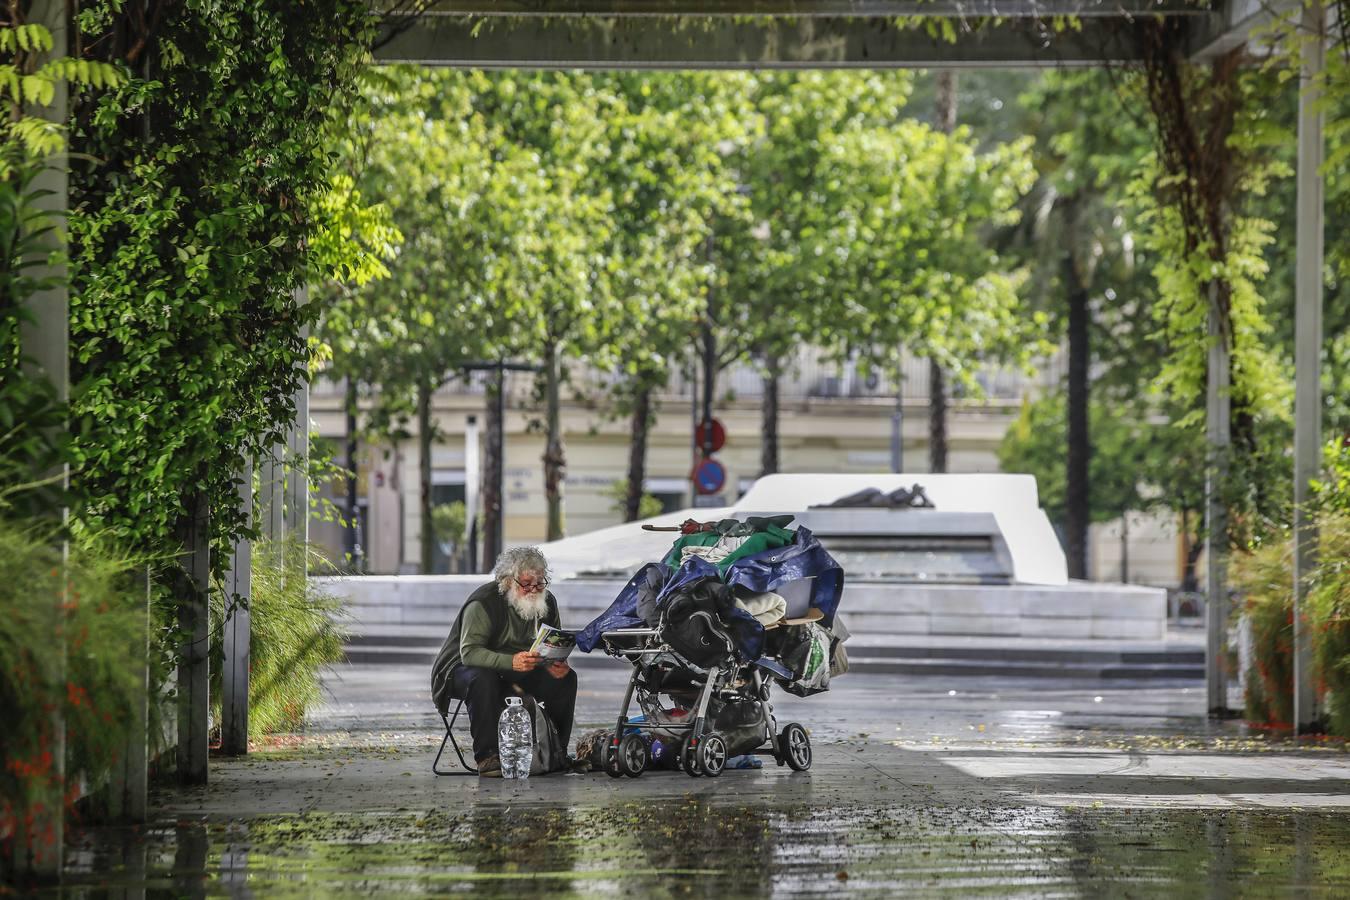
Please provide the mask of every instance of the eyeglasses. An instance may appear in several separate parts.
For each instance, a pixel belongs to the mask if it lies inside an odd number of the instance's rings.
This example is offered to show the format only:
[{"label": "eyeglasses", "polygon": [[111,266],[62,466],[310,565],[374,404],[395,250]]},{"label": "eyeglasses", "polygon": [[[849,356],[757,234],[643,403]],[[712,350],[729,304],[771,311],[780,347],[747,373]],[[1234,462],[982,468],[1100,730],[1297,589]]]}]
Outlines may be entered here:
[{"label": "eyeglasses", "polygon": [[532,582],[524,582],[517,578],[514,578],[515,583],[524,591],[532,593],[543,590],[548,586],[549,582],[546,578]]}]

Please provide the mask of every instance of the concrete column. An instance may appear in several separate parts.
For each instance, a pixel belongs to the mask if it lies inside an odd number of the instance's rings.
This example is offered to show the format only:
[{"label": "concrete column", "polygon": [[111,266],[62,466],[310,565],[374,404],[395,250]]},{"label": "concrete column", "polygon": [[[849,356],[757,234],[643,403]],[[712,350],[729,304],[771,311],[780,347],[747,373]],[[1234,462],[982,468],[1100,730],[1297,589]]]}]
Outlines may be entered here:
[{"label": "concrete column", "polygon": [[149,680],[148,676],[150,573],[148,568],[142,568],[134,579],[141,629],[128,653],[139,676],[138,691],[131,710],[131,727],[127,743],[112,768],[107,791],[106,818],[111,821],[138,823],[146,821],[148,793],[148,732]]},{"label": "concrete column", "polygon": [[280,543],[286,535],[286,462],[285,458],[286,444],[277,444],[258,461],[259,480],[258,493],[257,525],[262,540],[273,543]]},{"label": "concrete column", "polygon": [[1319,718],[1312,668],[1311,630],[1307,618],[1308,575],[1316,568],[1318,535],[1307,507],[1312,497],[1311,484],[1321,469],[1320,375],[1322,342],[1324,207],[1324,184],[1320,171],[1324,154],[1324,112],[1320,107],[1319,80],[1325,64],[1325,18],[1321,0],[1309,0],[1303,6],[1302,27],[1304,40],[1298,130],[1296,258],[1294,501],[1294,726],[1301,734],[1315,729]]},{"label": "concrete column", "polygon": [[288,436],[287,456],[288,466],[286,489],[284,529],[286,535],[303,545],[308,542],[309,490],[307,471],[309,452],[309,386],[307,382],[295,391],[294,400],[296,412],[295,423]]},{"label": "concrete column", "polygon": [[1210,283],[1208,337],[1210,343],[1208,365],[1206,417],[1209,460],[1206,477],[1206,518],[1208,538],[1206,623],[1207,635],[1206,670],[1207,708],[1211,716],[1227,714],[1227,647],[1228,601],[1226,577],[1227,548],[1226,544],[1227,512],[1222,492],[1227,481],[1231,438],[1230,419],[1230,356],[1229,337],[1222,331],[1217,306],[1217,283]]},{"label": "concrete column", "polygon": [[[66,402],[69,396],[69,361],[68,296],[65,265],[43,266],[31,270],[32,278],[53,278],[51,285],[35,292],[26,301],[31,319],[20,323],[20,345],[25,358],[22,368],[26,377],[46,378],[59,401]],[[51,715],[53,774],[50,786],[34,799],[30,809],[34,816],[31,833],[37,837],[31,844],[21,839],[14,842],[14,870],[52,881],[60,880],[64,838],[65,720],[58,708]],[[54,248],[65,246],[65,213],[68,203],[68,178],[65,158],[57,158],[35,179],[32,188],[42,193],[35,205],[44,211],[57,214],[48,222],[54,229],[48,245]],[[67,14],[65,0],[34,0],[27,16],[28,23],[45,25],[53,36],[53,49],[48,58],[66,57],[68,43]],[[68,91],[64,81],[57,80],[51,105],[43,107],[26,107],[24,111],[64,125],[68,117]],[[65,647],[61,646],[53,666],[58,685],[65,680]],[[63,590],[52,609],[53,627],[59,623],[66,598]],[[63,464],[60,469],[46,474],[60,476],[62,485],[68,484],[68,467]],[[57,511],[63,520],[67,514],[65,510]]]},{"label": "concrete column", "polygon": [[[252,548],[249,540],[240,540],[235,543],[223,584],[226,614],[223,629],[222,708],[222,752],[231,755],[244,755],[248,748],[250,639],[251,619],[251,584]],[[240,507],[246,518],[246,525],[252,518],[252,464],[246,461],[241,467],[238,495]]]},{"label": "concrete column", "polygon": [[[310,450],[309,443],[310,426],[309,409],[309,379],[307,370],[294,395],[295,418],[288,435],[286,454],[287,468],[284,526],[286,536],[304,545],[308,542],[309,490],[307,467]],[[295,292],[295,302],[298,308],[308,303],[308,291],[302,287]],[[306,327],[301,334],[308,340],[310,330]]]},{"label": "concrete column", "polygon": [[179,649],[177,678],[178,732],[178,776],[185,784],[203,784],[207,781],[209,717],[209,592],[210,586],[208,501],[201,492],[185,498],[186,508],[178,530],[184,554],[180,558],[181,570],[175,580],[175,596],[178,606]]}]

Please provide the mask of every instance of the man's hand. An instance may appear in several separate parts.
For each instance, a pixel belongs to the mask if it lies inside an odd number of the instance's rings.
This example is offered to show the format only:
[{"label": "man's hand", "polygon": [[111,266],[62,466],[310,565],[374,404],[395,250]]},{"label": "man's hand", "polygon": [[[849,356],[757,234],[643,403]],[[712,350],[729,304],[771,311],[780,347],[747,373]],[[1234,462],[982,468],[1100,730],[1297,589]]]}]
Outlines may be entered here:
[{"label": "man's hand", "polygon": [[569,664],[564,660],[558,660],[547,664],[547,670],[550,675],[556,679],[560,679],[566,676],[571,670]]},{"label": "man's hand", "polygon": [[527,651],[522,651],[515,654],[512,658],[512,670],[518,672],[529,672],[535,669],[542,661],[542,657],[537,654],[531,653]]}]

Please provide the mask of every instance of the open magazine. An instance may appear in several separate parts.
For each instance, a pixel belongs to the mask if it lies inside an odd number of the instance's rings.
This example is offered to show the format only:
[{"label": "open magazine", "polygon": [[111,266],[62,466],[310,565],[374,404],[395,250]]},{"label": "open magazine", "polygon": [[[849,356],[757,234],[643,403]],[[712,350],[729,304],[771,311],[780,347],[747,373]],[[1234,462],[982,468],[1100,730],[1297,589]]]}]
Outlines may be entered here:
[{"label": "open magazine", "polygon": [[576,637],[575,633],[556,628],[545,623],[540,623],[538,632],[530,651],[550,661],[558,661],[565,660],[576,646]]}]

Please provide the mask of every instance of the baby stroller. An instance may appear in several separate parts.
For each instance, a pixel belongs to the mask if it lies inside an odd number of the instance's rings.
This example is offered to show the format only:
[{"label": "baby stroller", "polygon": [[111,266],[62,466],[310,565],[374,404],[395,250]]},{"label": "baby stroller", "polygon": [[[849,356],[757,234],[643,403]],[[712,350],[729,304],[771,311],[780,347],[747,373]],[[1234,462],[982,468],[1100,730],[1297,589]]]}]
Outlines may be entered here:
[{"label": "baby stroller", "polygon": [[[697,553],[681,555],[683,538],[663,562],[650,564],[638,572],[607,610],[577,636],[583,652],[600,645],[606,653],[626,660],[634,666],[614,730],[600,754],[601,765],[611,777],[638,777],[652,764],[654,749],[689,776],[717,777],[732,757],[748,754],[771,755],[778,765],[804,772],[813,760],[807,729],[794,721],[779,729],[769,700],[774,682],[802,696],[828,689],[829,663],[837,640],[830,632],[843,588],[843,572],[806,528],[791,531],[772,525],[778,532],[765,549],[728,559]],[[726,519],[715,525],[728,532],[756,526]],[[628,717],[635,696],[642,715]],[[765,542],[748,544],[751,551]]]}]

